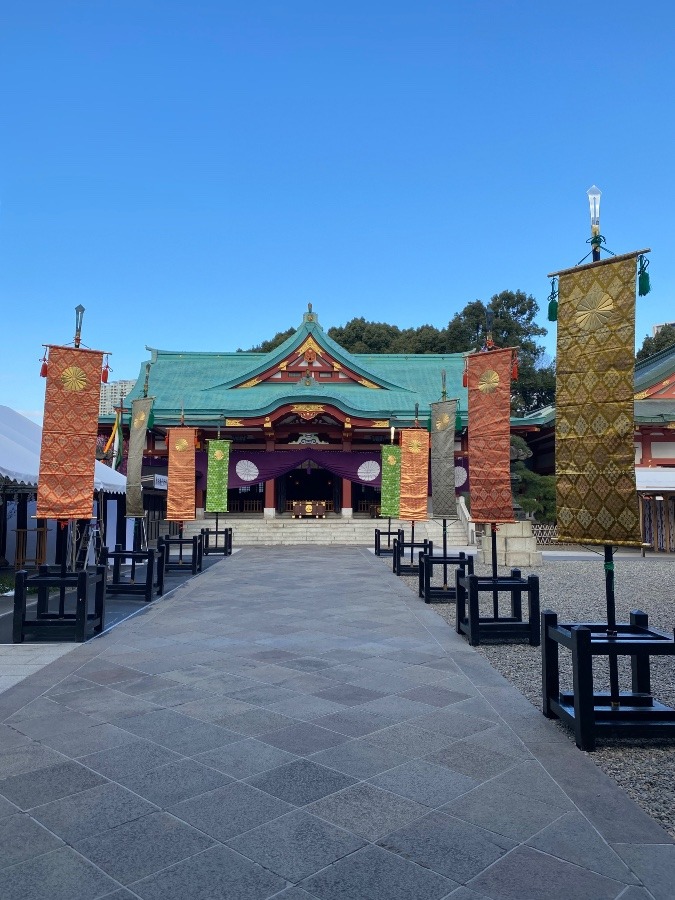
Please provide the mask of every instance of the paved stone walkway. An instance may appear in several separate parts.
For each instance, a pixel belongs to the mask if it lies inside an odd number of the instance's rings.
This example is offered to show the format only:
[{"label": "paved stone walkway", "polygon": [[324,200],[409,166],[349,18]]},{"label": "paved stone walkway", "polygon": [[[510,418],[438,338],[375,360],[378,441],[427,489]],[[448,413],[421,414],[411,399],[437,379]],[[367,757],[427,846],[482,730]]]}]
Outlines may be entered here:
[{"label": "paved stone walkway", "polygon": [[0,894],[4,900],[220,900],[442,900],[673,900],[675,848],[669,837],[581,752],[364,548],[244,548],[98,639],[78,647],[0,695]]}]

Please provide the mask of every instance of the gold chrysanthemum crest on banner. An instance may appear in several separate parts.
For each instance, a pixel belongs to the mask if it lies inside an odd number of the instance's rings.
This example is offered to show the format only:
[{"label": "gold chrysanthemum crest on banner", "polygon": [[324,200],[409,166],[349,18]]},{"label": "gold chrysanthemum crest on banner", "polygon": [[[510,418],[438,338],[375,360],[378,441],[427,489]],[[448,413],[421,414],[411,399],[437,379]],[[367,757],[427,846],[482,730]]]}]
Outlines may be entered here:
[{"label": "gold chrysanthemum crest on banner", "polygon": [[73,392],[78,392],[83,390],[87,385],[87,377],[84,371],[78,366],[68,366],[62,373],[60,377],[61,382],[65,390]]},{"label": "gold chrysanthemum crest on banner", "polygon": [[225,458],[225,454],[222,450],[218,449],[214,451],[213,455],[214,459],[218,460],[219,461],[223,460]]},{"label": "gold chrysanthemum crest on banner", "polygon": [[441,413],[435,420],[434,424],[434,428],[438,431],[442,431],[446,430],[449,426],[451,422],[450,416],[446,413]]},{"label": "gold chrysanthemum crest on banner", "polygon": [[576,321],[579,328],[586,331],[593,331],[608,324],[612,317],[614,310],[614,299],[596,283],[586,296],[582,297],[577,306]]},{"label": "gold chrysanthemum crest on banner", "polygon": [[174,445],[175,449],[179,452],[183,452],[187,450],[189,446],[189,442],[184,438],[179,438]]},{"label": "gold chrysanthemum crest on banner", "polygon": [[500,377],[498,373],[492,369],[487,369],[478,378],[477,386],[479,391],[484,394],[491,394],[496,390],[500,383]]},{"label": "gold chrysanthemum crest on banner", "polygon": [[134,417],[133,422],[133,427],[136,429],[142,427],[146,421],[147,417],[144,411],[141,411]]}]

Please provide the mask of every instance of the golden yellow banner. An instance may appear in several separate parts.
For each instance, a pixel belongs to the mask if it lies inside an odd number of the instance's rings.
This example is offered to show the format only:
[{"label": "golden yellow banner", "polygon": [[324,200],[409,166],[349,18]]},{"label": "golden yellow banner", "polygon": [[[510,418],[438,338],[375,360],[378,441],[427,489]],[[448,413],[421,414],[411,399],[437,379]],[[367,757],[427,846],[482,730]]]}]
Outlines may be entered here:
[{"label": "golden yellow banner", "polygon": [[425,429],[416,428],[401,430],[401,470],[400,503],[399,518],[405,520],[426,520],[428,516],[427,498],[428,494],[429,444],[429,434]]},{"label": "golden yellow banner", "polygon": [[636,271],[636,253],[597,262],[560,273],[556,375],[556,419],[555,440],[558,540],[583,544],[610,544],[624,546],[641,546],[641,540],[634,466],[634,335]]},{"label": "golden yellow banner", "polygon": [[468,435],[471,517],[472,521],[483,523],[505,523],[514,521],[510,472],[510,403],[513,348],[470,354],[467,358],[468,392]]},{"label": "golden yellow banner", "polygon": [[62,519],[91,518],[93,511],[95,461],[103,352],[57,346],[50,346],[49,356],[37,497],[37,517]]},{"label": "golden yellow banner", "polygon": [[176,427],[168,430],[167,441],[169,455],[168,460],[168,477],[167,520],[174,521],[195,520],[195,429],[187,427]]}]

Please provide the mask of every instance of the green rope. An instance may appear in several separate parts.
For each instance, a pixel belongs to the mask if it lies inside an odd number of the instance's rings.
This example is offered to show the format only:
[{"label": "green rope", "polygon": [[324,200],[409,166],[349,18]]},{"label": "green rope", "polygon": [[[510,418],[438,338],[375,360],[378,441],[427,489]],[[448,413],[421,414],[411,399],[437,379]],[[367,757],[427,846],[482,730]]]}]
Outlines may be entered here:
[{"label": "green rope", "polygon": [[577,263],[577,266],[582,264],[589,256],[591,256],[594,250],[600,250],[601,246],[604,251],[612,256],[616,256],[616,254],[603,245],[605,244],[605,237],[599,234],[598,235],[594,235],[586,241],[587,244],[591,244],[592,249],[584,258]]},{"label": "green rope", "polygon": [[604,567],[605,571],[610,572],[614,572],[614,563],[612,562],[605,562]]}]

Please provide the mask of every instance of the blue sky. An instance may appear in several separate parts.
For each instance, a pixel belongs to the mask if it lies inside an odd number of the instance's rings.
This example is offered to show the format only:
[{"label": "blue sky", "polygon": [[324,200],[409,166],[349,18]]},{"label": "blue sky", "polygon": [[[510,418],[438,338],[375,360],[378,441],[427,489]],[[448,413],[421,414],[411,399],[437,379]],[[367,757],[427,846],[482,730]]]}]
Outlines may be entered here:
[{"label": "blue sky", "polygon": [[[675,2],[550,3],[527,0],[387,0],[236,2],[216,0],[26,0],[3,4],[0,16],[0,402],[39,419],[45,386],[38,374],[41,344],[72,341],[75,305],[85,305],[83,342],[112,353],[113,378],[136,377],[148,345],[171,350],[232,350],[249,347],[300,321],[309,300],[326,328],[357,316],[407,327],[428,323],[441,327],[468,302],[518,288],[536,296],[545,323],[550,271],[575,265],[588,251],[589,219],[586,189],[595,182],[602,190],[601,231],[617,254],[651,246],[652,294],[637,301],[638,345],[654,323],[675,319],[675,243],[673,135]],[[555,325],[544,342],[555,352]]]}]

